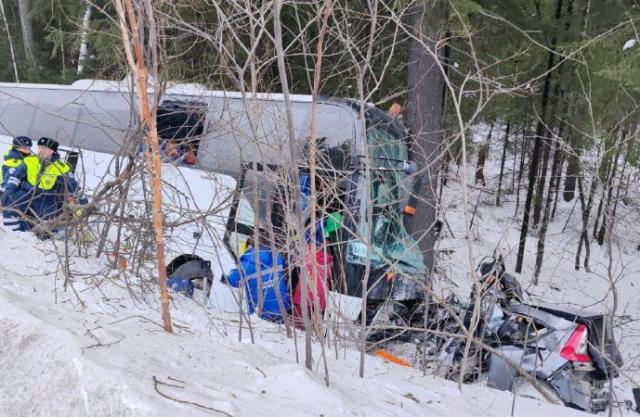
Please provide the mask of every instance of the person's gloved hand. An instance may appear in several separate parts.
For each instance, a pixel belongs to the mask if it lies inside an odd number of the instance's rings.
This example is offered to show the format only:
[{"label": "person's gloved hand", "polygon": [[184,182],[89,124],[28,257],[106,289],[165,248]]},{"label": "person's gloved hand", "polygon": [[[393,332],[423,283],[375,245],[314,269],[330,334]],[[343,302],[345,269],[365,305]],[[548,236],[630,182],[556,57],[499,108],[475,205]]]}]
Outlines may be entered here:
[{"label": "person's gloved hand", "polygon": [[[77,200],[74,195],[70,195],[66,197],[66,202],[69,206],[77,204]],[[73,210],[73,214],[77,217],[81,217],[83,213],[83,209],[81,208],[74,208]]]},{"label": "person's gloved hand", "polygon": [[28,192],[33,190],[34,187],[29,183],[26,181],[22,181],[22,182],[20,186],[21,189]]},{"label": "person's gloved hand", "polygon": [[20,180],[14,176],[10,176],[7,180],[5,187],[5,192],[3,196],[4,198],[4,195],[10,195],[17,191],[20,186]]},{"label": "person's gloved hand", "polygon": [[6,191],[2,194],[2,195],[0,199],[2,206],[6,207],[10,206],[12,201],[11,194],[10,192]]}]

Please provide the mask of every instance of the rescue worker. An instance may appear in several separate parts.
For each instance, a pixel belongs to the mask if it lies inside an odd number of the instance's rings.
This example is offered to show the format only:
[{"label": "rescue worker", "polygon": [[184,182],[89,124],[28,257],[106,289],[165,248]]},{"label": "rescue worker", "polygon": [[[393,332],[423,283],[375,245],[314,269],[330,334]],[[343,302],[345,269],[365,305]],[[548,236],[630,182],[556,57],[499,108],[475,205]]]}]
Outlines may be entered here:
[{"label": "rescue worker", "polygon": [[[22,164],[15,168],[6,180],[6,187],[2,200],[4,206],[14,208],[13,213],[7,209],[3,214],[5,218],[5,225],[17,227],[13,230],[29,230],[33,225],[33,220],[49,220],[59,215],[65,201],[73,202],[73,194],[77,189],[77,183],[69,165],[60,160],[58,152],[58,142],[50,138],[43,137],[38,140],[38,155],[31,155],[24,158]],[[16,211],[23,216],[16,224]],[[7,217],[11,219],[7,225]]]},{"label": "rescue worker", "polygon": [[32,139],[26,136],[17,136],[13,138],[12,145],[5,154],[1,172],[0,175],[0,192],[4,191],[5,184],[10,171],[20,165],[25,157],[31,154]]},{"label": "rescue worker", "polygon": [[31,228],[31,224],[28,220],[30,216],[29,212],[29,203],[31,196],[31,186],[20,179],[24,171],[24,159],[30,155],[32,142],[29,137],[19,136],[13,139],[12,146],[5,155],[5,158],[2,169],[2,196],[1,201],[3,208],[3,224],[14,231],[26,231]]},{"label": "rescue worker", "polygon": [[[227,282],[232,286],[237,288],[244,284],[246,290],[248,314],[252,314],[257,311],[261,319],[282,323],[285,315],[289,313],[291,302],[284,276],[286,267],[283,255],[275,254],[269,249],[258,249],[257,253],[251,242],[248,242],[246,249],[239,259],[238,268],[233,269],[227,278]],[[256,258],[260,262],[260,266],[256,265]]]}]

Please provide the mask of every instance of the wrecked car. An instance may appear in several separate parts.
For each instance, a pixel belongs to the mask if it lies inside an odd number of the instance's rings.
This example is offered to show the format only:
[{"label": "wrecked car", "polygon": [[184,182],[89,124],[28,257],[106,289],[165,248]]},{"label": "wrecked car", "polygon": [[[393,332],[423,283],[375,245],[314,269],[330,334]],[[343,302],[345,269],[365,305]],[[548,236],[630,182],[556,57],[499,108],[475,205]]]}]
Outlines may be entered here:
[{"label": "wrecked car", "polygon": [[[399,341],[416,344],[413,365],[431,368],[438,375],[457,381],[461,379],[468,383],[486,380],[487,385],[500,390],[509,390],[527,396],[541,395],[546,400],[594,413],[605,410],[610,403],[608,382],[617,377],[622,361],[613,336],[611,323],[604,314],[569,311],[569,309],[525,302],[523,290],[515,277],[505,272],[503,259],[493,257],[482,262],[478,269],[478,280],[466,303],[453,296],[429,307],[425,320],[426,330],[397,331],[393,337],[388,330],[384,330],[384,343],[386,348]],[[381,331],[370,336],[371,346],[380,346]],[[401,323],[396,322],[392,329],[402,328]],[[392,314],[397,320],[401,315]]]}]

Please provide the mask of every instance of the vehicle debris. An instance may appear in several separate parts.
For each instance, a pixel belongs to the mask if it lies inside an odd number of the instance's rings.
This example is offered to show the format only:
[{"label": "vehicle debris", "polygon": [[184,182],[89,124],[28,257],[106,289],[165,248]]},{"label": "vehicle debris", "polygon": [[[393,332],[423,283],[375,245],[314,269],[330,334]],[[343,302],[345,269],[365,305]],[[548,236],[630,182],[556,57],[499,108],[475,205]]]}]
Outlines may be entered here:
[{"label": "vehicle debris", "polygon": [[[529,392],[537,392],[562,404],[594,413],[603,411],[609,406],[608,383],[618,376],[618,370],[622,365],[622,359],[612,335],[611,323],[603,314],[575,312],[560,307],[529,303],[524,300],[524,293],[516,277],[505,272],[503,259],[499,256],[484,259],[477,268],[478,282],[465,303],[452,296],[428,307],[423,330],[398,322],[399,314],[381,308],[381,315],[386,314],[387,325],[381,325],[380,316],[374,319],[374,331],[368,336],[371,349],[383,348],[392,354],[407,358],[416,368],[430,368],[437,374],[449,379],[471,383],[485,380],[488,386],[501,390],[508,390],[525,395]],[[466,356],[467,333],[476,340],[469,345]],[[530,387],[532,379],[536,382],[535,387]]]}]

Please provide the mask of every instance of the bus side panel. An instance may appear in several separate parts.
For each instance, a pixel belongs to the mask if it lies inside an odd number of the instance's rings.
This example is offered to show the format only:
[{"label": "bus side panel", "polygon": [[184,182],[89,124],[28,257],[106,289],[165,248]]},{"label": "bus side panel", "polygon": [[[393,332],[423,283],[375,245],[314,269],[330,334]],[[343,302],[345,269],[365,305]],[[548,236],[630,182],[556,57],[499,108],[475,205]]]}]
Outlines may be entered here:
[{"label": "bus side panel", "polygon": [[14,86],[0,85],[0,134],[12,136],[23,135],[36,136],[34,123],[36,112],[36,108],[34,104],[39,102],[40,98],[43,94],[43,90],[35,90],[18,88]]},{"label": "bus side panel", "polygon": [[202,166],[210,170],[229,173],[238,178],[240,174],[242,163],[247,162],[273,163],[288,155],[286,121],[285,115],[281,112],[277,103],[269,101],[254,100],[244,102],[240,99],[214,98],[209,102],[209,111],[207,115],[207,125],[205,137],[200,146],[199,161]]},{"label": "bus side panel", "polygon": [[44,136],[54,138],[65,146],[80,147],[100,152],[114,153],[123,141],[130,116],[130,106],[124,94],[113,91],[82,91],[74,89],[49,89],[45,86],[41,87],[35,86],[23,87],[15,85],[10,87],[4,84],[0,88],[0,133],[12,136],[19,135],[28,135],[35,139]]},{"label": "bus side panel", "polygon": [[128,94],[115,91],[87,91],[74,101],[74,106],[78,108],[80,114],[71,142],[67,145],[89,149],[99,152],[115,154],[128,139],[133,121],[132,117],[135,111],[135,105],[130,102]]},{"label": "bus side panel", "polygon": [[[215,98],[209,102],[206,134],[200,146],[199,162],[204,168],[239,176],[242,163],[255,162],[270,164],[290,164],[290,151],[288,143],[289,134],[284,103],[280,101],[252,100],[229,99]],[[345,154],[353,153],[355,133],[353,113],[351,109],[328,103],[320,103],[317,108],[317,117],[316,138],[326,138],[325,145],[331,148],[342,148]],[[292,108],[296,143],[296,158],[301,158],[303,146],[310,134],[311,103],[294,102]]]}]

